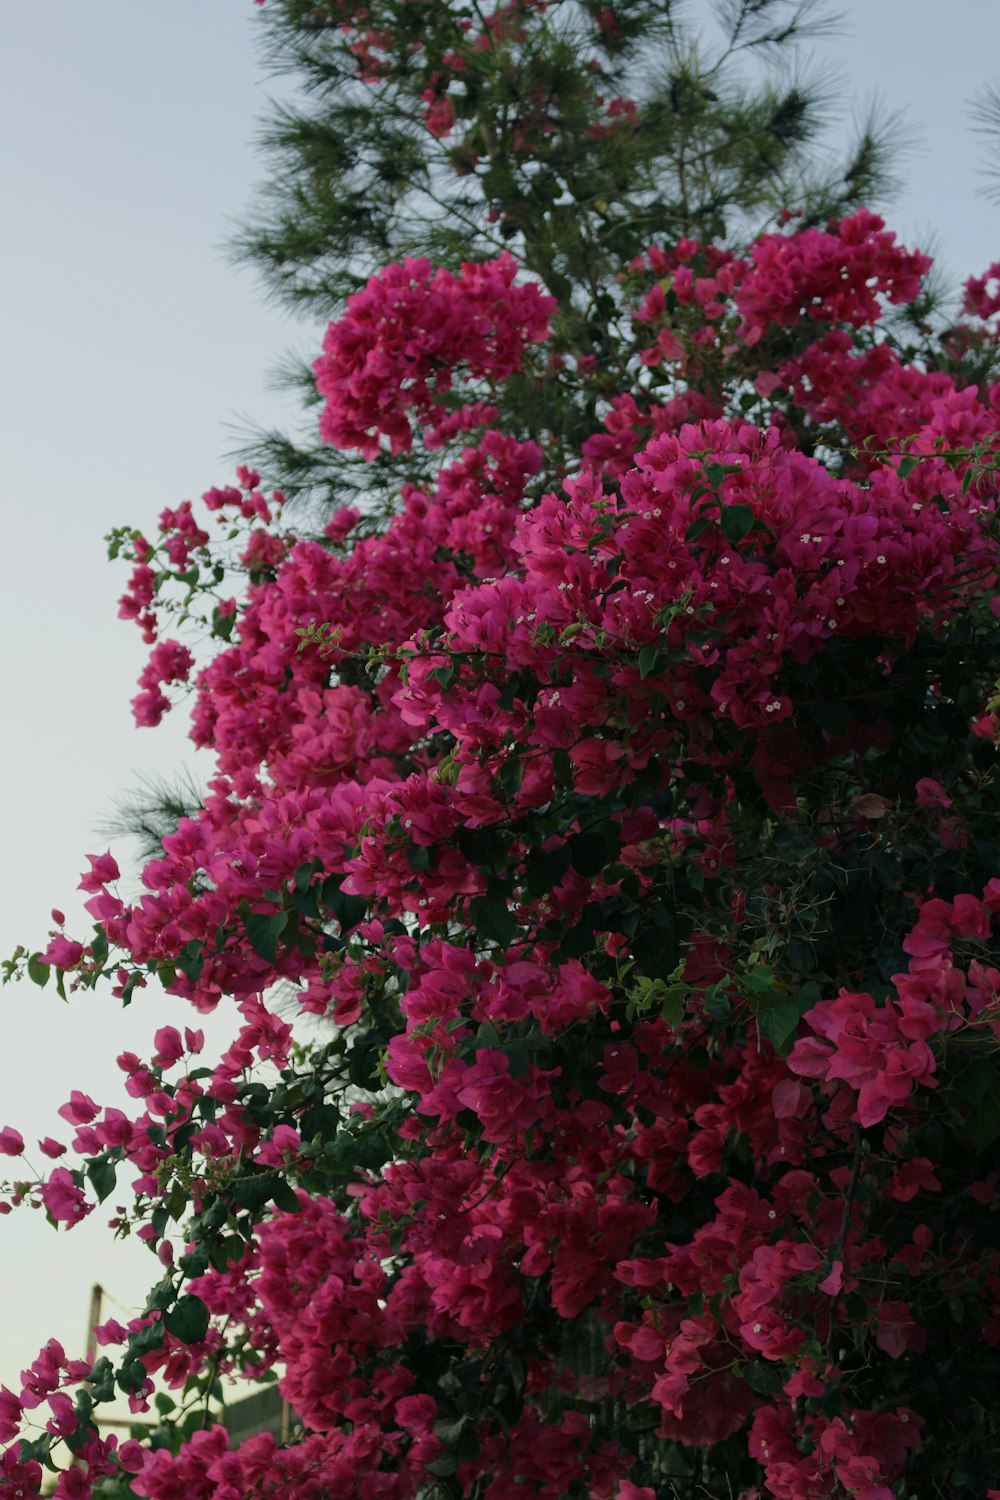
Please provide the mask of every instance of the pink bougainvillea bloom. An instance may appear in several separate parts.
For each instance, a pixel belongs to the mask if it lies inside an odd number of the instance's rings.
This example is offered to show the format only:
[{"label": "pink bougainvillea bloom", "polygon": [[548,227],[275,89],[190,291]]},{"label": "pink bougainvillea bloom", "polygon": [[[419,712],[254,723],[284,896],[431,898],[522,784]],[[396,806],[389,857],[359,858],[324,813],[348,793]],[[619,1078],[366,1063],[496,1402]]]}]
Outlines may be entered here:
[{"label": "pink bougainvillea bloom", "polygon": [[79,943],[60,935],[52,938],[46,950],[41,956],[41,962],[63,969],[70,969],[76,967],[83,956],[84,946]]},{"label": "pink bougainvillea bloom", "polygon": [[58,1114],[72,1126],[88,1124],[95,1119],[100,1112],[99,1106],[88,1096],[78,1090],[72,1090],[69,1101],[58,1109]]},{"label": "pink bougainvillea bloom", "polygon": [[80,881],[79,888],[88,893],[96,893],[105,885],[120,879],[120,870],[113,856],[108,852],[102,855],[87,855],[91,868]]},{"label": "pink bougainvillea bloom", "polygon": [[44,1205],[53,1220],[71,1225],[78,1222],[92,1211],[92,1205],[88,1205],[82,1191],[73,1179],[68,1169],[59,1167],[53,1170],[48,1180],[40,1185],[38,1191]]}]

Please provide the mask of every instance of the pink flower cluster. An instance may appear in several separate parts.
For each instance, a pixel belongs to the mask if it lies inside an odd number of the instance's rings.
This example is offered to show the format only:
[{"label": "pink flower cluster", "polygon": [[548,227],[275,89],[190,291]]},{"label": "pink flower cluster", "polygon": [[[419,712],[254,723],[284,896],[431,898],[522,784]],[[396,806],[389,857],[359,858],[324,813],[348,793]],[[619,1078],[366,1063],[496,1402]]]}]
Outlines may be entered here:
[{"label": "pink flower cluster", "polygon": [[880,316],[879,296],[895,304],[914,301],[931,261],[928,256],[901,248],[878,215],[863,209],[844,219],[832,222],[826,230],[807,229],[791,234],[768,234],[755,242],[751,251],[751,266],[734,299],[743,319],[739,334],[749,345],[759,341],[770,324],[792,325],[805,318],[824,323],[843,323],[856,328],[872,323]]},{"label": "pink flower cluster", "polygon": [[921,905],[916,925],[902,943],[911,960],[908,973],[892,976],[897,995],[877,1004],[870,994],[841,992],[835,1000],[820,1002],[803,1016],[813,1035],[798,1039],[787,1062],[794,1073],[819,1080],[836,1096],[838,1082],[858,1097],[849,1115],[865,1128],[882,1122],[889,1110],[908,1103],[916,1085],[935,1088],[937,1065],[930,1039],[957,1029],[964,1022],[979,1022],[1000,1035],[1000,971],[973,959],[968,976],[955,965],[951,947],[954,940],[971,939],[984,946],[990,938],[992,915],[1000,909],[1000,880],[992,879],[981,898],[961,893],[951,902],[934,897]]},{"label": "pink flower cluster", "polygon": [[492,262],[464,264],[457,276],[422,259],[387,267],[350,298],[345,316],[330,325],[324,343],[324,353],[314,366],[318,391],[327,399],[319,427],[324,440],[339,448],[357,449],[368,461],[379,452],[381,438],[388,438],[393,453],[410,451],[414,419],[434,443],[434,431],[448,413],[444,400],[460,371],[470,380],[501,381],[520,366],[527,346],[546,339],[554,300],[533,283],[515,285],[516,261],[506,252]]},{"label": "pink flower cluster", "polygon": [[[446,461],[433,483],[404,485],[397,514],[374,536],[345,508],[315,537],[295,539],[249,473],[203,499],[239,535],[246,592],[198,681],[192,736],[216,761],[203,807],[168,836],[127,900],[112,855],[92,856],[81,886],[113,958],[56,932],[42,960],[85,984],[106,966],[121,993],[151,973],[201,1013],[232,1000],[239,1030],[221,1060],[201,1068],[202,1032],[163,1025],[147,1056],[119,1056],[134,1116],[75,1091],[62,1110],[79,1157],[130,1166],[151,1201],[183,1195],[196,1213],[250,1184],[286,1191],[241,1223],[236,1256],[189,1279],[211,1317],[205,1336],[143,1348],[139,1408],[154,1374],[175,1389],[206,1367],[272,1369],[309,1434],[283,1448],[261,1436],[232,1451],[218,1426],[170,1448],[95,1448],[90,1479],[118,1463],[149,1500],[235,1500],[245,1494],[404,1500],[443,1477],[490,1500],[585,1490],[597,1500],[652,1500],[647,1471],[597,1423],[606,1402],[688,1448],[740,1442],[775,1500],[889,1500],[935,1412],[904,1405],[878,1372],[913,1373],[949,1297],[988,1309],[969,1337],[990,1350],[1000,1339],[1000,1255],[968,1225],[996,1199],[995,1173],[976,1170],[951,1229],[936,1210],[958,1169],[917,1136],[927,1120],[965,1153],[976,1100],[955,1102],[953,1043],[976,1048],[1000,1034],[1000,976],[993,930],[1000,880],[973,882],[963,861],[971,816],[989,785],[928,752],[895,781],[893,697],[918,659],[921,709],[952,708],[964,756],[979,753],[984,703],[950,704],[945,670],[925,666],[959,620],[986,635],[999,571],[994,482],[965,483],[940,444],[988,439],[995,394],[907,364],[888,343],[856,338],[887,302],[913,297],[925,267],[864,211],[828,228],[764,236],[742,258],[688,241],[642,260],[660,280],[638,310],[637,383],[616,397],[571,478],[535,484],[547,457],[537,444],[489,429]],[[496,410],[453,400],[459,380],[487,387],[516,370],[547,331],[552,302],[505,257],[452,274],[413,260],[378,274],[330,329],[317,371],[326,439],[366,457],[489,427]],[[764,906],[785,912],[779,839],[803,839],[802,869],[871,854],[880,822],[907,967],[888,980],[805,981],[778,943],[753,946]],[[0,1402],[3,1441],[43,1402],[50,1436],[80,1436],[62,1389],[76,1373],[55,1350]],[[282,981],[336,1032],[309,1086],[296,1093],[292,1026],[264,998]],[[83,1172],[63,1166],[13,1190],[68,1224],[90,1212]],[[797,425],[817,439],[867,430],[908,450],[837,469],[796,446]],[[949,898],[893,875],[896,849],[951,854]],[[755,375],[760,421],[735,414],[756,355],[808,323],[816,341]],[[144,675],[146,719],[158,717],[160,684],[189,676],[192,653],[164,639]],[[207,535],[185,507],[164,517],[168,572],[207,552]],[[157,579],[141,540],[125,612],[148,622]],[[112,1320],[97,1336],[109,1345],[159,1333],[159,1306],[126,1328]],[[163,1214],[138,1230],[175,1275]],[[6,1482],[35,1493],[41,1475],[8,1455]],[[283,1096],[248,1082],[260,1063],[282,1071]],[[689,384],[656,404],[649,383],[684,372]],[[716,360],[723,376],[697,388],[698,362]],[[17,1157],[25,1143],[7,1126],[0,1151]]]}]

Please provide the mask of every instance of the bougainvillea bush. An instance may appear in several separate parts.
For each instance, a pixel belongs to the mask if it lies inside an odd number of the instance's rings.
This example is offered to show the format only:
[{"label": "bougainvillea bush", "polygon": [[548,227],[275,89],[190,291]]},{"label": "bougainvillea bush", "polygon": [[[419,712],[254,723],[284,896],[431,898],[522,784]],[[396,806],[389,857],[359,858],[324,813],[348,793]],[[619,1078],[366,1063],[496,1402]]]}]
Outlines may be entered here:
[{"label": "bougainvillea bush", "polygon": [[[203,805],[166,835],[129,900],[111,852],[89,857],[89,940],[63,932],[16,966],[82,992],[105,980],[135,1004],[152,975],[177,999],[177,1023],[157,1030],[147,1055],[121,1054],[132,1114],[75,1092],[61,1111],[70,1137],[40,1143],[51,1169],[32,1178],[14,1125],[0,1133],[13,1178],[4,1203],[38,1204],[59,1225],[110,1210],[159,1257],[158,1279],[142,1317],[102,1325],[93,1369],[51,1343],[0,1404],[4,1495],[35,1495],[60,1443],[77,1457],[56,1483],[65,1500],[114,1491],[159,1500],[298,1499],[655,1500],[677,1494],[808,1500],[995,1496],[1000,1466],[1000,1058],[1000,862],[996,700],[1000,656],[997,336],[1000,266],[968,282],[960,321],[904,336],[889,315],[919,304],[929,264],[865,208],[816,226],[790,212],[741,249],[655,237],[616,276],[615,394],[592,354],[549,356],[557,298],[510,253],[450,266],[407,257],[374,273],[330,326],[314,369],[324,440],[368,463],[385,451],[438,466],[432,481],[404,482],[385,526],[346,506],[308,527],[252,472],[162,515],[157,537],[115,536],[132,569],[121,607],[151,643],[134,716],[154,725],[188,684],[192,737],[212,766]],[[497,423],[508,380],[594,395],[595,423],[572,464],[548,432]],[[278,1383],[298,1424],[289,1443],[261,1434],[231,1450],[205,1399],[224,1375]],[[137,1414],[154,1410],[161,1424],[143,1442],[100,1434],[100,1404],[123,1391]],[[206,1061],[197,1017],[224,1005],[237,1017],[231,1049]],[[205,620],[200,656],[169,632]]]}]

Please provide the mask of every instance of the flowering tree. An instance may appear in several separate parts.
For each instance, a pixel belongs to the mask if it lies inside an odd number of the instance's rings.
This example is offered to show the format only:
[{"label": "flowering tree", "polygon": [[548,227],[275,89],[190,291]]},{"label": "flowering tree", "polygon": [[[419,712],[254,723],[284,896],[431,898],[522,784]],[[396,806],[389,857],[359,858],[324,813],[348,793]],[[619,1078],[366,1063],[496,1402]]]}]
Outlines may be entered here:
[{"label": "flowering tree", "polygon": [[[215,767],[202,804],[166,835],[129,901],[110,852],[89,858],[90,941],[55,931],[47,950],[10,965],[83,991],[106,979],[128,1003],[152,975],[197,1014],[227,1003],[240,1017],[232,1047],[212,1066],[196,1024],[161,1027],[146,1058],[122,1053],[132,1115],[75,1092],[63,1109],[81,1166],[47,1139],[48,1175],[17,1168],[8,1196],[69,1225],[132,1188],[131,1226],[158,1256],[161,1274],[142,1317],[98,1329],[103,1356],[89,1369],[51,1342],[0,1405],[5,1494],[32,1496],[59,1441],[79,1459],[56,1486],[67,1500],[118,1486],[151,1500],[300,1497],[654,1500],[703,1492],[793,1500],[987,1495],[1000,1469],[1000,1280],[995,1143],[1000,1133],[1000,867],[995,702],[1000,657],[997,338],[1000,264],[966,286],[963,320],[936,335],[919,315],[928,263],[861,208],[816,226],[788,211],[741,249],[657,233],[609,279],[615,336],[601,352],[571,341],[559,292],[505,251],[449,266],[411,255],[372,272],[330,327],[314,371],[326,444],[374,468],[385,453],[414,468],[384,524],[343,505],[308,530],[253,471],[163,515],[156,541],[124,531],[112,543],[133,565],[122,607],[153,647],[134,705],[138,723],[157,723],[172,684],[192,683],[192,734]],[[289,1445],[259,1435],[231,1452],[204,1399],[223,1373],[279,1382],[301,1425]],[[157,1384],[161,1424],[147,1444],[100,1436],[93,1412],[118,1389],[145,1413]],[[338,36],[376,81],[398,40],[349,7],[336,7]],[[520,5],[463,29],[473,59],[539,19]],[[566,431],[528,422],[530,391],[594,417],[574,456]],[[325,1021],[320,1042],[298,1043],[278,1001]],[[173,614],[213,641],[202,665],[167,629]],[[440,89],[426,104],[432,140],[447,126]],[[7,1126],[0,1149],[19,1159],[24,1141]]]}]

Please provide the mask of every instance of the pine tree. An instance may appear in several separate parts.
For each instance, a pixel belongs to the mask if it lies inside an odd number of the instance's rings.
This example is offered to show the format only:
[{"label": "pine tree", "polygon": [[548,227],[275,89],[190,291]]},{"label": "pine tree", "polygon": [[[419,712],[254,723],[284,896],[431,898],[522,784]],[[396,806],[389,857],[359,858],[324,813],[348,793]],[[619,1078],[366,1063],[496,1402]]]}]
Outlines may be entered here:
[{"label": "pine tree", "polygon": [[[650,244],[689,237],[723,246],[748,240],[787,206],[800,211],[806,227],[888,194],[901,137],[896,123],[870,111],[842,159],[825,149],[824,136],[842,101],[802,64],[801,44],[821,41],[836,23],[808,0],[720,0],[699,28],[677,0],[641,0],[605,5],[599,0],[512,0],[491,17],[488,48],[469,44],[470,22],[483,17],[476,0],[388,0],[364,8],[359,45],[358,5],[269,0],[261,16],[268,67],[295,83],[302,100],[274,110],[260,137],[270,174],[253,215],[233,246],[238,259],[257,268],[270,295],[290,310],[324,321],[340,314],[347,296],[385,263],[421,256],[451,268],[508,249],[559,301],[545,364],[506,384],[498,418],[506,432],[556,435],[568,457],[595,428],[602,397],[616,393],[623,317],[622,272]],[[384,454],[363,470],[336,450],[273,431],[256,433],[243,457],[281,476],[286,494],[339,505],[361,500],[369,512],[393,506],[401,470]],[[319,402],[311,371],[291,361],[278,378],[301,391],[313,413]],[[583,382],[575,374],[579,358],[596,359],[602,379]]]}]

